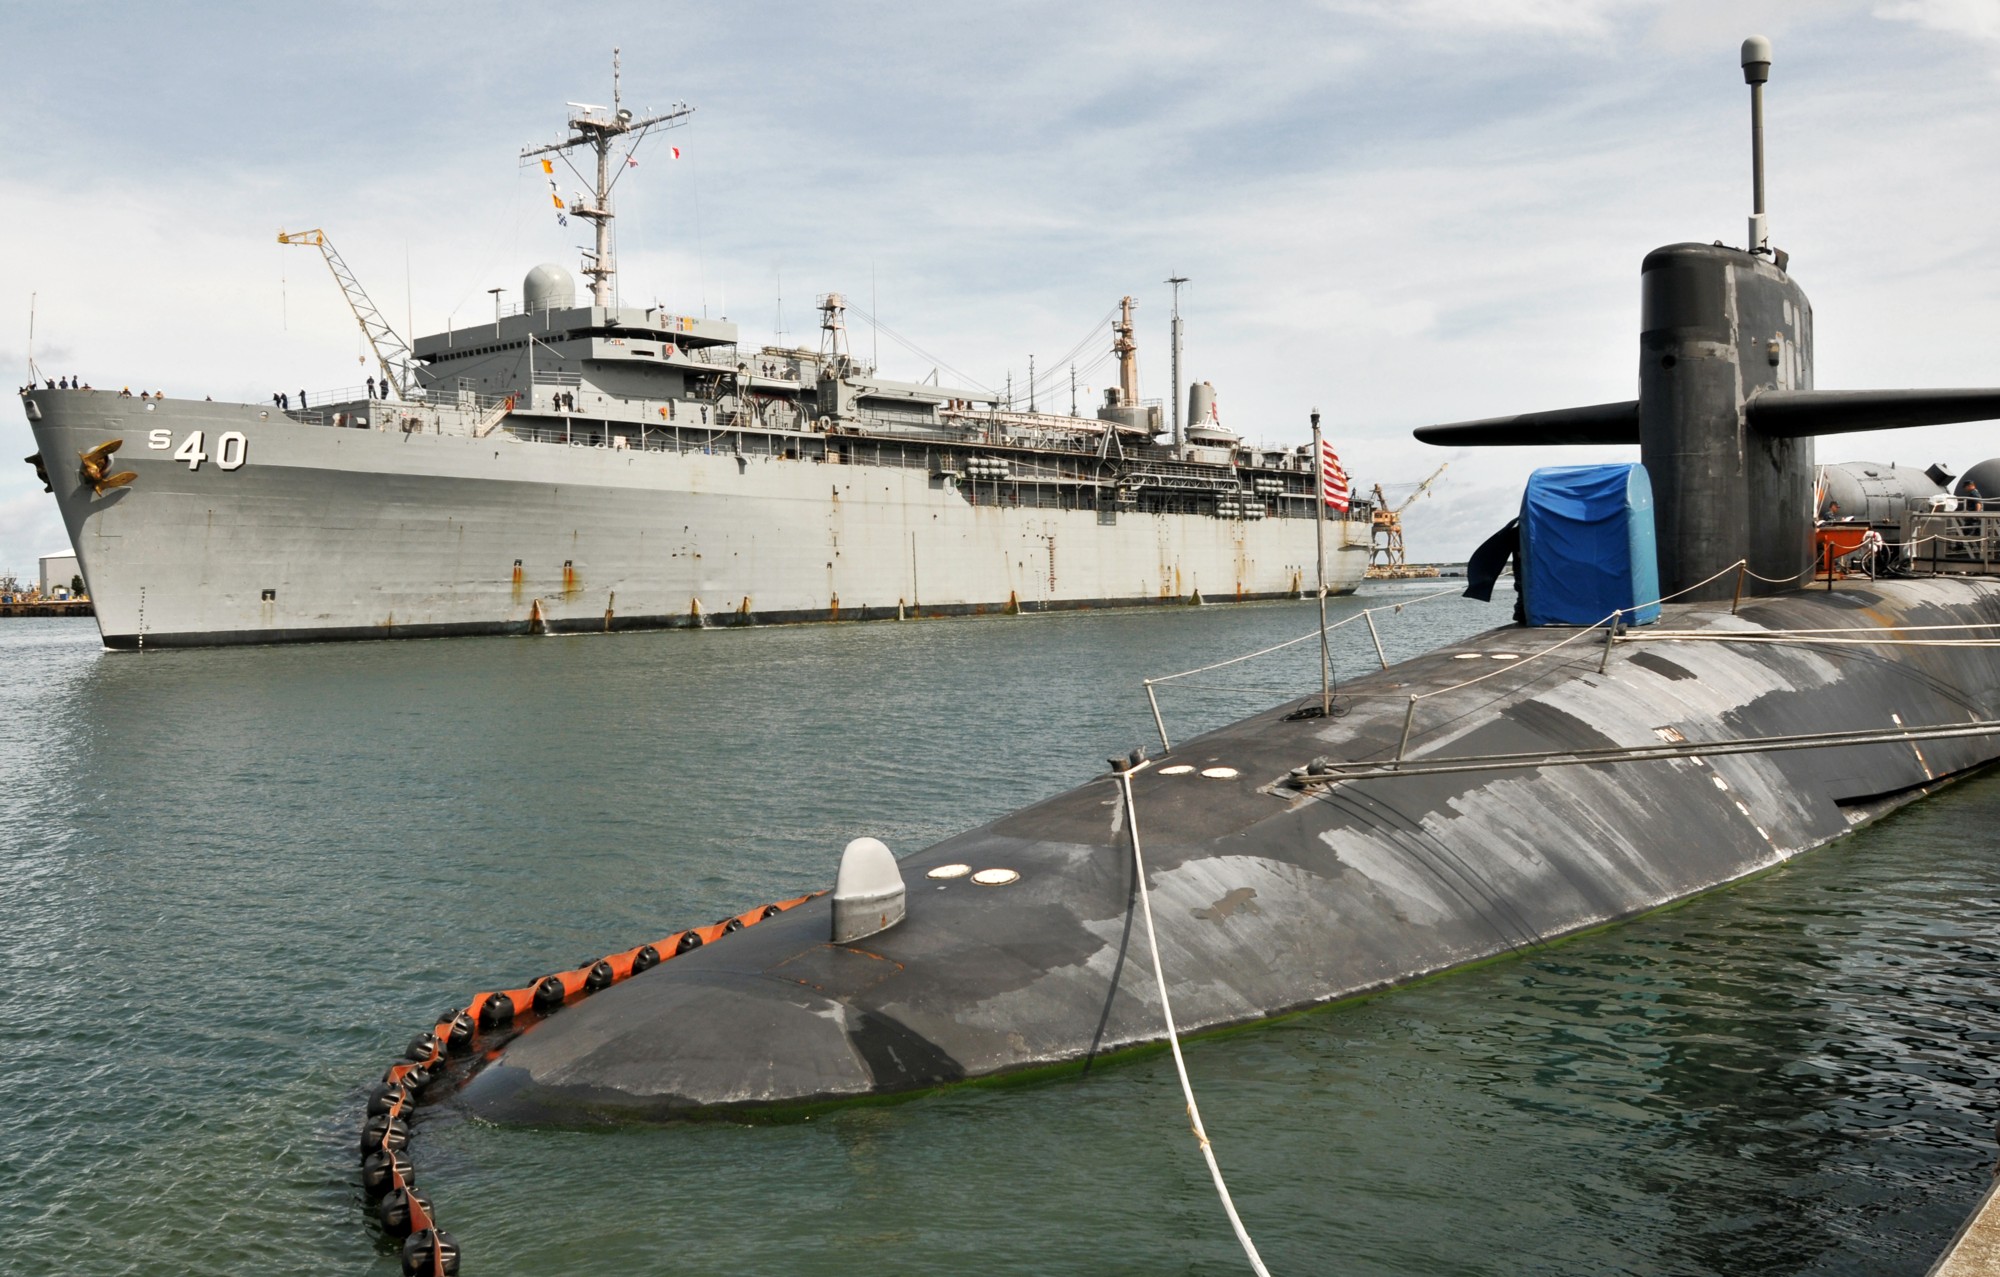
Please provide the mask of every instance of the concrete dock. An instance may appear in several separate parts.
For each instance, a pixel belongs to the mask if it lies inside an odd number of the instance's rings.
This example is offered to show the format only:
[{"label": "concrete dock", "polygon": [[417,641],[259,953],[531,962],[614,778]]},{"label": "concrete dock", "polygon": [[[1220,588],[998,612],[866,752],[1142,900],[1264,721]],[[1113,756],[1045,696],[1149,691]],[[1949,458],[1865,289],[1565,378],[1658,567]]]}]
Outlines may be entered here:
[{"label": "concrete dock", "polygon": [[1930,1269],[1927,1277],[2000,1277],[2000,1181],[1995,1181],[1971,1216],[1950,1243],[1936,1265]]}]

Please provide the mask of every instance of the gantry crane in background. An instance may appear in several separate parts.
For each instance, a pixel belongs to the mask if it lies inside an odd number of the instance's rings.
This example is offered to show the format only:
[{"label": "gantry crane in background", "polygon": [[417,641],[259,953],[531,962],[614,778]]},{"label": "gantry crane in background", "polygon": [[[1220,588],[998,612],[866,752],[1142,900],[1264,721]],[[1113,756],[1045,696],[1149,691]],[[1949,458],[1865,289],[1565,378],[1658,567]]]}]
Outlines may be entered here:
[{"label": "gantry crane in background", "polygon": [[312,246],[320,249],[329,268],[344,294],[379,363],[384,381],[393,382],[400,399],[409,400],[417,388],[415,356],[409,347],[383,317],[321,228],[295,233],[278,232],[278,243]]},{"label": "gantry crane in background", "polygon": [[1431,566],[1411,567],[1406,563],[1401,514],[1427,492],[1448,467],[1447,461],[1420,483],[1400,505],[1390,508],[1380,484],[1374,485],[1374,511],[1371,523],[1371,547],[1370,562],[1365,574],[1368,579],[1403,579],[1439,576],[1438,568]]}]

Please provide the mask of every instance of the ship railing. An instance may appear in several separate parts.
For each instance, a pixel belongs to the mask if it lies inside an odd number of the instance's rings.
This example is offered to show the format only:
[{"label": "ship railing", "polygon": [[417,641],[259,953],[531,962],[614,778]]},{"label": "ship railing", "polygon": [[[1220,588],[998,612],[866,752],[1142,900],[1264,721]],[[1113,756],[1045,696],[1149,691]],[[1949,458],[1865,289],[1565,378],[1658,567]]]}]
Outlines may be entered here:
[{"label": "ship railing", "polygon": [[1906,570],[1933,575],[2000,575],[2000,508],[1914,512],[1905,516],[1901,541],[1883,548],[1901,552]]},{"label": "ship railing", "polygon": [[317,389],[311,388],[295,393],[287,393],[291,407],[285,410],[296,419],[301,412],[319,413],[340,410],[366,410],[364,406],[371,402],[382,402],[382,388],[378,382],[372,400],[370,389],[366,384]]},{"label": "ship railing", "polygon": [[[617,451],[668,452],[684,454],[733,454],[736,450],[733,426],[715,426],[697,435],[693,429],[682,431],[642,429],[639,434],[624,434],[608,428],[604,419],[578,417],[568,428],[511,424],[506,426],[507,433],[522,441],[585,448],[599,448]],[[765,455],[767,449],[757,449],[746,455]]]},{"label": "ship railing", "polygon": [[737,346],[731,342],[718,345],[702,346],[676,346],[680,356],[698,363],[730,369],[738,369],[743,362],[739,355]]}]

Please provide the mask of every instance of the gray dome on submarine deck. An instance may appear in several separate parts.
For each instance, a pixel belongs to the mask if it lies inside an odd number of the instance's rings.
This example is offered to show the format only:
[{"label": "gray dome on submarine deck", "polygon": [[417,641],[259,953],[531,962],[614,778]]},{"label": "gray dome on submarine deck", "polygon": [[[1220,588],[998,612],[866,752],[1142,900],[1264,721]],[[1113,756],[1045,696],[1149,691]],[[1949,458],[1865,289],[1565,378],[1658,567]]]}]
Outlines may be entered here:
[{"label": "gray dome on submarine deck", "polygon": [[533,267],[524,278],[522,292],[524,309],[530,312],[569,308],[575,305],[576,290],[574,278],[567,269],[558,264],[544,263]]},{"label": "gray dome on submarine deck", "polygon": [[1899,527],[1906,511],[1929,510],[1933,498],[1943,494],[1951,477],[1937,466],[1928,471],[1887,463],[1858,461],[1825,465],[1823,471],[1817,518],[1828,522],[1857,522],[1879,527]]}]

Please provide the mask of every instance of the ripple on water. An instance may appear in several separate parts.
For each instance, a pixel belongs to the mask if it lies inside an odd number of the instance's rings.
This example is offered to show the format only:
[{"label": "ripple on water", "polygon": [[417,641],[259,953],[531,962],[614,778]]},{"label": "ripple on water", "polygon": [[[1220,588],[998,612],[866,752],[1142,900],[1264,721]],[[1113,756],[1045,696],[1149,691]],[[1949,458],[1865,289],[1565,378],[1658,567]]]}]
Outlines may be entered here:
[{"label": "ripple on water", "polygon": [[[0,1236],[23,1272],[395,1271],[394,1250],[367,1229],[351,1166],[361,1091],[408,1036],[454,997],[824,883],[840,843],[868,831],[906,851],[1074,783],[1150,733],[1136,681],[1304,633],[1311,608],[1275,606],[893,626],[105,655],[86,623],[24,622],[0,631],[0,920]],[[2000,1036],[1995,930],[2000,779],[1979,779],[1739,888],[1538,954],[1191,1047],[1188,1062],[1240,1208],[1275,1271],[1359,1274],[1920,1274],[1980,1189],[1993,1158],[1991,1053]],[[423,1179],[481,1275],[655,1271],[1237,1272],[1242,1265],[1185,1126],[1171,1065],[1152,1057],[1050,1085],[974,1088],[790,1124],[549,1133],[438,1120],[418,1135]],[[1176,687],[1163,698],[1178,735],[1317,684],[1316,643],[1277,662]],[[1395,657],[1506,619],[1502,610],[1454,601],[1383,621]],[[1364,669],[1374,654],[1359,626],[1336,632],[1341,669]]]}]

